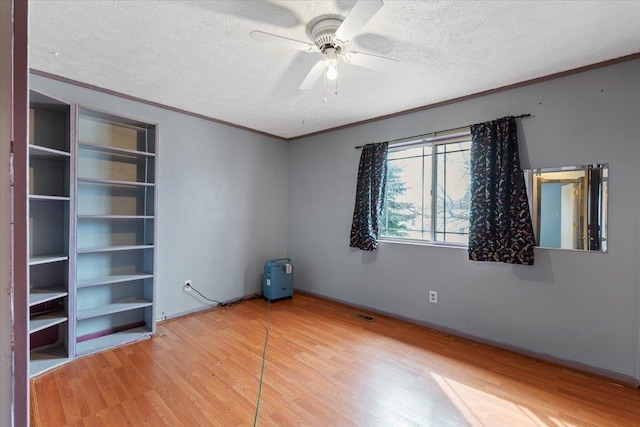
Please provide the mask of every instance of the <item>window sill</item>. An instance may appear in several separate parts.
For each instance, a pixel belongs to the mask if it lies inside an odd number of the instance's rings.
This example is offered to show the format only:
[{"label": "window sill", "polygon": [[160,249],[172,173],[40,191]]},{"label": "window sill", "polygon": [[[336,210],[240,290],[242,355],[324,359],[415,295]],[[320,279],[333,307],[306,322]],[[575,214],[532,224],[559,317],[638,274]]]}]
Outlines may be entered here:
[{"label": "window sill", "polygon": [[[443,242],[436,243],[417,240],[405,239],[379,238],[378,243],[385,243],[405,245],[416,246],[439,247],[454,249],[461,249],[468,250],[468,245]],[[535,246],[534,250],[557,251],[583,253],[606,253],[609,251],[595,251],[572,249],[561,248],[543,247]]]},{"label": "window sill", "polygon": [[440,247],[458,249],[468,249],[468,245],[464,244],[459,244],[447,242],[431,242],[418,240],[404,239],[380,238],[377,240],[381,243],[387,243],[396,244],[417,246]]}]

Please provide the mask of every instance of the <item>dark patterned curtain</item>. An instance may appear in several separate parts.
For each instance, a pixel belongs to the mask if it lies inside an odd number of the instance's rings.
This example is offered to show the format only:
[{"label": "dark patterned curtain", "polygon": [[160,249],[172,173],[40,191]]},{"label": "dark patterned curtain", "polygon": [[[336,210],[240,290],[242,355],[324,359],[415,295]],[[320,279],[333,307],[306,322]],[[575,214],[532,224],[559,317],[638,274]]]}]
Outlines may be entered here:
[{"label": "dark patterned curtain", "polygon": [[387,162],[388,142],[373,144],[367,144],[362,149],[358,172],[356,197],[350,237],[350,246],[368,251],[376,251],[378,241],[378,221],[382,214],[386,181]]},{"label": "dark patterned curtain", "polygon": [[530,214],[523,173],[520,165],[517,141],[517,123],[513,116],[471,126],[472,143],[471,152],[471,202],[469,248],[469,259],[479,261],[492,261],[516,264],[533,265],[535,240]]}]

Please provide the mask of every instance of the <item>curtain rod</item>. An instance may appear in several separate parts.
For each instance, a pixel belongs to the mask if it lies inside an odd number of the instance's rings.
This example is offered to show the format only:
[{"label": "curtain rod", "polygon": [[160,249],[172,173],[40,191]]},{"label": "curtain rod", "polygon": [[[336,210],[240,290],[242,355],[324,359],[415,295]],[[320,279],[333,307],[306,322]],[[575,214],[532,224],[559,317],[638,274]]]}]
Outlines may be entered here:
[{"label": "curtain rod", "polygon": [[[405,138],[388,141],[391,144],[395,143],[402,142],[414,139],[421,139],[430,135],[436,136],[438,134],[445,133],[465,128],[471,125],[464,126],[440,131],[423,134]],[[516,119],[522,118],[526,118],[531,116],[531,114],[523,114],[512,117]],[[363,145],[353,147],[356,149],[360,149],[365,146]]]}]

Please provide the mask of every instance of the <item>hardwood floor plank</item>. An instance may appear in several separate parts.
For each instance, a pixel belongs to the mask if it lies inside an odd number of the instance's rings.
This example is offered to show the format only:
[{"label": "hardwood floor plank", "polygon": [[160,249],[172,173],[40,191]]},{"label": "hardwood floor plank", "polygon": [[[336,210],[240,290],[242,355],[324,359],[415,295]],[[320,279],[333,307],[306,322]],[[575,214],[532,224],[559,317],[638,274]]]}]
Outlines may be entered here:
[{"label": "hardwood floor plank", "polygon": [[31,419],[38,425],[55,427],[59,426],[63,426],[67,424],[67,419],[65,413],[65,407],[75,406],[75,402],[70,402],[63,399],[59,392],[55,375],[55,370],[45,374],[49,379],[45,381],[42,377],[32,380],[31,389],[31,408],[32,412]]},{"label": "hardwood floor plank", "polygon": [[[575,370],[375,314],[371,324],[352,316],[360,310],[304,294],[271,305],[270,334],[259,418],[260,426],[389,426],[410,425],[448,427],[471,426],[568,426],[628,427],[640,425],[640,392]],[[32,379],[31,425],[47,427],[88,426],[245,426],[253,424],[259,388],[268,307],[265,300],[254,300],[161,323],[154,338],[79,359]]]},{"label": "hardwood floor plank", "polygon": [[102,425],[107,426],[128,426],[135,425],[135,419],[130,419],[128,414],[124,407],[123,402],[128,402],[128,399],[126,399],[114,406],[105,409],[96,414]]}]

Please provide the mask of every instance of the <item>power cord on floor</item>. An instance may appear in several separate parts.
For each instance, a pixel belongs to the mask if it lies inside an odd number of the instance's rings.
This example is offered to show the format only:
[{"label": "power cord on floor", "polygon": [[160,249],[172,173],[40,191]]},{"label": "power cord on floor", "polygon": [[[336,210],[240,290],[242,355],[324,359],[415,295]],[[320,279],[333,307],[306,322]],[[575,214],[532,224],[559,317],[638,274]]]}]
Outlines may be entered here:
[{"label": "power cord on floor", "polygon": [[189,289],[193,290],[203,298],[206,300],[216,303],[220,306],[225,306],[225,304],[221,302],[214,299],[211,299],[202,294],[202,293],[193,287],[194,286],[189,285]]},{"label": "power cord on floor", "polygon": [[267,349],[270,330],[270,311],[271,301],[267,298],[268,303],[267,312],[267,320],[265,340],[263,349],[262,362],[260,377],[258,396],[256,406],[256,410],[254,420],[254,427],[258,427],[258,423],[261,401],[261,396],[263,387],[265,364],[266,366],[266,355]]},{"label": "power cord on floor", "polygon": [[[267,299],[268,304],[267,309],[267,317],[266,332],[263,350],[258,394],[254,419],[254,427],[258,427],[258,422],[261,403],[261,398],[264,379],[264,372],[266,364],[266,356],[270,331],[270,314],[271,300]],[[221,307],[228,307],[237,303],[251,300],[263,297],[259,294],[255,294],[251,297],[245,298],[241,298],[235,301],[224,303],[207,297],[191,285],[189,285],[189,289],[194,291],[204,299],[217,304]]]},{"label": "power cord on floor", "polygon": [[224,303],[214,299],[209,298],[204,295],[199,291],[191,285],[188,285],[189,290],[193,290],[204,299],[208,301],[213,302],[217,304],[221,307],[229,307],[233,305],[241,302],[248,301],[255,299],[261,298],[261,295],[255,294],[250,297],[245,297],[232,301]]}]

